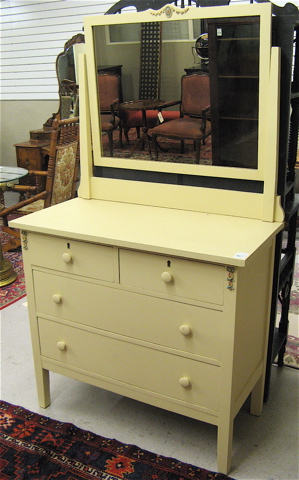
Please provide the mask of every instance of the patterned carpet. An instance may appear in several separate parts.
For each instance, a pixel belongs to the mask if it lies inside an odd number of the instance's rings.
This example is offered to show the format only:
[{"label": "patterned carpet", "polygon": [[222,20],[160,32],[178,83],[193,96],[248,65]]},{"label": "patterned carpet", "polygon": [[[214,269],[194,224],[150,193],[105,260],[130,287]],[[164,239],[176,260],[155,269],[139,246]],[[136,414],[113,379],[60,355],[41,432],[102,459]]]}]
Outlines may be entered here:
[{"label": "patterned carpet", "polygon": [[0,466],[0,475],[1,479],[22,480],[48,480],[52,479],[71,480],[91,479],[114,480],[124,479],[129,480],[234,480],[223,474],[219,474],[166,457],[148,452],[135,446],[121,443],[117,440],[105,438],[90,432],[82,430],[70,423],[62,423],[44,416],[29,411],[19,406],[15,406],[0,400],[0,453],[1,457]]},{"label": "patterned carpet", "polygon": [[[196,152],[192,141],[185,141],[185,151],[182,155],[180,152],[180,141],[169,139],[159,140],[159,145],[163,148],[163,152],[159,151],[159,155],[158,157],[159,161],[177,163],[183,163],[190,164],[195,163]],[[120,158],[126,158],[130,156],[137,137],[135,129],[131,129],[129,132],[130,145],[129,146],[124,138],[123,143],[123,148],[120,148],[119,143],[119,135],[118,131],[114,131],[114,156]],[[200,160],[200,164],[205,165],[211,165],[212,151],[211,135],[206,140],[206,145],[201,145]],[[142,151],[142,146],[140,143],[135,151],[133,156],[134,160],[151,160],[148,145]],[[107,135],[103,135],[103,145],[104,155],[109,156],[109,147]],[[154,159],[154,151],[153,154]]]},{"label": "patterned carpet", "polygon": [[[22,256],[20,249],[15,251],[4,252],[4,258],[12,262],[13,269],[18,275],[17,279],[11,284],[6,287],[0,287],[0,310],[12,304],[17,301],[26,296],[26,292],[24,274]],[[5,238],[6,234],[2,232],[2,228],[0,234],[0,242],[5,243]]]}]

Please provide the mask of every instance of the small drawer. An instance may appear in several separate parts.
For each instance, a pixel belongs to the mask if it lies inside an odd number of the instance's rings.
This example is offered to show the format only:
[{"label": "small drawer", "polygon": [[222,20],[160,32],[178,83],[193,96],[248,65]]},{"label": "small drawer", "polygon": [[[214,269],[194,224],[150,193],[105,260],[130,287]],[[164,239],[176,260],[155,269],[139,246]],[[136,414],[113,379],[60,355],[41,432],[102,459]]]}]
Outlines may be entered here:
[{"label": "small drawer", "polygon": [[144,341],[186,352],[190,354],[208,358],[220,361],[223,347],[221,337],[223,312],[156,297],[145,295],[88,282],[83,282],[75,278],[68,278],[35,270],[34,277],[37,315],[59,318]]},{"label": "small drawer", "polygon": [[97,279],[112,282],[114,281],[114,271],[113,267],[114,263],[113,259],[114,257],[112,247],[66,239],[62,238],[29,233],[28,238],[28,248],[30,248],[32,264],[38,266],[56,270],[63,272]]},{"label": "small drawer", "polygon": [[74,367],[87,372],[98,375],[105,381],[111,380],[123,384],[126,388],[135,387],[161,395],[213,410],[218,411],[220,376],[221,367],[215,366],[159,351],[148,347],[132,344],[124,338],[117,339],[103,336],[40,318],[38,322],[42,357],[60,362],[65,366]]},{"label": "small drawer", "polygon": [[218,305],[223,305],[224,275],[224,267],[218,265],[151,254],[121,249],[119,252],[120,264],[120,283],[126,285],[163,294],[192,299]]}]

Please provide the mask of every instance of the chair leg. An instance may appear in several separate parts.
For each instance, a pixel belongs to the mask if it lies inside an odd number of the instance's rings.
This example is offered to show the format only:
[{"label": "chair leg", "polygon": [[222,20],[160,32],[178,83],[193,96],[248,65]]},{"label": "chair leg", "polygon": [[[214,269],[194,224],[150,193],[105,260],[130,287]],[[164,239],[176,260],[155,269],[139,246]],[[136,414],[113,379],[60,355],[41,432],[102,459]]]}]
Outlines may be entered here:
[{"label": "chair leg", "polygon": [[181,154],[183,154],[185,150],[184,147],[184,140],[181,140]]},{"label": "chair leg", "polygon": [[200,162],[200,151],[201,139],[195,141],[196,151],[196,164],[199,164]]},{"label": "chair leg", "polygon": [[124,127],[124,133],[127,143],[130,144],[130,142],[129,138],[128,133],[130,129],[131,128]]},{"label": "chair leg", "polygon": [[122,135],[122,127],[120,123],[119,128],[119,142],[120,148],[123,148]]},{"label": "chair leg", "polygon": [[153,148],[155,156],[155,161],[158,161],[158,145],[156,137],[156,135],[152,135]]},{"label": "chair leg", "polygon": [[110,156],[113,157],[113,131],[108,131],[107,134],[108,132],[109,144]]}]

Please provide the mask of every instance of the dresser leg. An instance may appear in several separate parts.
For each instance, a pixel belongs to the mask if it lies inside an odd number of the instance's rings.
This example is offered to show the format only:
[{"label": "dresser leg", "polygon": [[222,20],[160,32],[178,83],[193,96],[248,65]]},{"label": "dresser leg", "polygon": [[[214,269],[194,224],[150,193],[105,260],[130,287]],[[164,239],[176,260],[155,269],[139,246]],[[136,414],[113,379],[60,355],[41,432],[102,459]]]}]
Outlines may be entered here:
[{"label": "dresser leg", "polygon": [[233,433],[233,428],[234,420],[230,420],[225,419],[221,422],[221,418],[218,427],[217,452],[217,468],[219,473],[228,474],[231,466],[232,447]]},{"label": "dresser leg", "polygon": [[251,394],[250,413],[257,416],[261,415],[263,407],[264,387],[264,375],[261,375],[260,379],[258,381],[252,391]]},{"label": "dresser leg", "polygon": [[37,391],[39,404],[41,408],[46,408],[50,405],[51,401],[50,396],[50,389],[49,370],[41,369],[41,371],[36,373]]}]

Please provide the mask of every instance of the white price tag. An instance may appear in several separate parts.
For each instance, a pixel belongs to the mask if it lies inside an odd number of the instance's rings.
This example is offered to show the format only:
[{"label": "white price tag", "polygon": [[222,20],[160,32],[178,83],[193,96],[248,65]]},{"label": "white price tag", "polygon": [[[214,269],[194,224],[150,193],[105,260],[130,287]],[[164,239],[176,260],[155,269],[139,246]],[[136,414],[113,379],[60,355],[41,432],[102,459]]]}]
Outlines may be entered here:
[{"label": "white price tag", "polygon": [[158,112],[158,116],[160,123],[163,123],[164,122],[164,118],[163,117],[162,112]]}]

